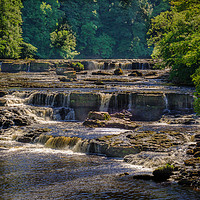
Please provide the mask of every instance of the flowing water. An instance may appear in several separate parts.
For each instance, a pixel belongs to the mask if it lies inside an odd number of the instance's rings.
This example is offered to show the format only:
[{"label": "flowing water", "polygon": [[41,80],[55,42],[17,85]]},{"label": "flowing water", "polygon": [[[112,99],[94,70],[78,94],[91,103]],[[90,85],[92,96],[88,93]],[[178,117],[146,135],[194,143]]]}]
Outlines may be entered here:
[{"label": "flowing water", "polygon": [[[17,200],[22,199],[171,199],[199,199],[199,193],[181,187],[176,184],[163,184],[150,181],[134,180],[129,176],[139,172],[151,173],[151,169],[140,166],[125,164],[121,159],[107,158],[102,155],[89,155],[82,153],[75,153],[68,149],[58,150],[47,148],[42,145],[36,144],[24,144],[12,141],[7,138],[7,140],[1,140],[1,144],[0,155],[0,199],[4,200],[15,199]],[[113,133],[114,130],[108,129],[90,130],[103,135]],[[124,172],[128,172],[130,175],[122,176]],[[79,129],[79,135],[82,133]]]},{"label": "flowing water", "polygon": [[[0,200],[33,200],[78,199],[146,199],[166,199],[170,200],[179,199],[200,199],[200,193],[196,191],[179,186],[175,183],[157,183],[152,181],[134,180],[131,175],[140,173],[151,174],[153,169],[142,166],[125,163],[122,158],[109,158],[102,155],[95,155],[78,152],[76,148],[70,149],[68,148],[58,149],[49,148],[36,142],[32,144],[19,143],[12,139],[23,133],[40,128],[45,128],[49,130],[46,134],[53,136],[78,137],[83,139],[91,139],[106,135],[119,134],[126,130],[107,128],[86,128],[82,126],[82,123],[73,121],[74,117],[73,110],[69,108],[70,94],[62,96],[60,106],[53,109],[56,96],[49,95],[42,100],[41,95],[34,99],[35,102],[43,102],[43,107],[32,105],[24,103],[29,101],[32,94],[20,93],[15,97],[7,95],[7,106],[10,107],[20,108],[24,111],[23,115],[27,115],[33,119],[33,123],[26,127],[14,127],[10,129],[1,130],[0,135]],[[108,107],[108,103],[111,95],[106,95],[101,97],[103,100],[100,110],[107,111]],[[58,110],[64,108],[70,110],[63,118],[58,116]],[[130,103],[128,108],[131,109]]]}]

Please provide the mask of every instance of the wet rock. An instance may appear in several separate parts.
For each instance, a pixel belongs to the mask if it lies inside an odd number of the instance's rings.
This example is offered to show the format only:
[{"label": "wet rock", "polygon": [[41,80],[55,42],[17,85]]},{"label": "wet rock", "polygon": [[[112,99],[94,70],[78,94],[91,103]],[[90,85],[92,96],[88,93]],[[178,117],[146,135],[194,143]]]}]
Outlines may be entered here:
[{"label": "wet rock", "polygon": [[161,119],[158,121],[162,123],[173,124],[183,124],[187,125],[192,124],[197,124],[198,122],[195,118],[197,117],[194,115],[179,115],[175,114],[177,115],[163,115]]},{"label": "wet rock", "polygon": [[140,152],[141,150],[139,146],[131,146],[127,144],[125,145],[121,145],[114,142],[113,143],[110,141],[110,137],[101,137],[103,138],[94,139],[90,141],[89,146],[89,153],[104,154],[107,156],[112,157],[123,157],[126,155],[131,154],[135,154]]},{"label": "wet rock", "polygon": [[16,141],[24,143],[31,143],[32,142],[32,138],[28,137],[27,137],[23,136],[25,137],[20,137],[16,139]]},{"label": "wet rock", "polygon": [[14,125],[14,122],[12,120],[6,119],[2,124],[2,128],[5,129],[6,129]]},{"label": "wet rock", "polygon": [[92,75],[101,75],[105,76],[106,75],[110,75],[108,76],[113,75],[111,73],[104,71],[98,71],[96,72],[92,72]]},{"label": "wet rock", "polygon": [[18,61],[14,61],[14,60],[9,62],[4,61],[1,66],[1,72],[17,73],[18,72],[22,71],[26,71],[27,69],[26,63]]},{"label": "wet rock", "polygon": [[153,71],[151,71],[146,73],[145,72],[145,76],[154,76],[158,75],[157,72]]},{"label": "wet rock", "polygon": [[153,171],[153,175],[154,175],[153,179],[157,181],[165,181],[171,177],[169,176],[171,176],[174,169],[175,168],[171,165],[166,165],[166,166],[159,168]]},{"label": "wet rock", "polygon": [[58,79],[62,82],[72,82],[73,80],[74,79],[63,77],[59,77]]},{"label": "wet rock", "polygon": [[113,128],[117,128],[133,130],[139,126],[135,123],[128,120],[111,117],[109,120],[98,120],[86,119],[83,124],[84,125],[90,127],[102,127]]},{"label": "wet rock", "polygon": [[26,118],[22,117],[17,117],[13,119],[14,124],[17,126],[25,126],[30,125],[30,121]]},{"label": "wet rock", "polygon": [[70,96],[70,107],[74,109],[76,118],[76,120],[84,121],[87,117],[88,113],[92,110],[98,110],[99,108],[100,103],[101,99],[99,94],[95,93],[86,93],[73,92]]},{"label": "wet rock", "polygon": [[[44,133],[49,132],[52,130],[50,129],[42,128],[40,129],[30,130],[26,133],[22,134],[24,135],[18,136],[17,136],[15,140],[19,142],[26,143],[31,143],[35,142],[36,138],[37,138]],[[46,138],[51,138],[47,136]]]},{"label": "wet rock", "polygon": [[32,61],[30,64],[30,71],[33,72],[45,72],[49,71],[51,65],[52,64],[46,61],[34,60],[36,61]]},{"label": "wet rock", "polygon": [[129,121],[132,117],[132,113],[126,110],[124,110],[120,112],[117,112],[113,114],[109,115],[112,117],[123,119],[129,119]]},{"label": "wet rock", "polygon": [[8,94],[7,93],[6,91],[5,91],[0,90],[0,97],[2,97]]},{"label": "wet rock", "polygon": [[76,73],[79,75],[87,75],[89,73],[86,71],[81,71]]},{"label": "wet rock", "polygon": [[197,157],[195,158],[200,157],[200,151],[198,151],[194,153],[194,157]]},{"label": "wet rock", "polygon": [[76,71],[66,71],[62,74],[68,78],[76,79]]},{"label": "wet rock", "polygon": [[99,85],[105,85],[105,83],[101,80],[96,80],[94,83],[94,84]]},{"label": "wet rock", "polygon": [[1,98],[0,99],[0,106],[5,106],[7,101],[5,99]]},{"label": "wet rock", "polygon": [[89,111],[88,117],[89,119],[96,120],[110,120],[110,116],[108,112],[101,112],[91,111],[90,113]]},{"label": "wet rock", "polygon": [[119,68],[114,71],[114,75],[123,75],[123,72],[121,68]]},{"label": "wet rock", "polygon": [[132,73],[127,76],[130,76],[139,77],[143,76],[143,73],[135,70],[131,72]]}]

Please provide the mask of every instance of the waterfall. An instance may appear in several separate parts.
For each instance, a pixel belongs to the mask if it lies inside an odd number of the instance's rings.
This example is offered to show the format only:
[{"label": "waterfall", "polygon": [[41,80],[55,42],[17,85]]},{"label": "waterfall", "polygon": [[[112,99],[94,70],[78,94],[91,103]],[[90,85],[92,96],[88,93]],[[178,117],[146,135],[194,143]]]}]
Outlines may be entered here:
[{"label": "waterfall", "polygon": [[22,98],[16,97],[12,95],[6,95],[5,100],[6,98],[6,106],[11,107],[15,107],[22,106],[24,102],[24,100]]},{"label": "waterfall", "polygon": [[[45,147],[57,149],[72,148],[78,143],[81,139],[77,137],[70,137],[61,136],[57,137],[48,137],[50,138],[46,141],[45,146]],[[47,138],[42,138],[45,136],[41,136],[41,138],[39,138],[39,142],[40,141],[44,142]]]},{"label": "waterfall", "polygon": [[130,93],[129,96],[128,110],[130,113],[132,110],[132,93]]},{"label": "waterfall", "polygon": [[[67,97],[66,107],[69,108],[70,106],[70,97],[71,93],[68,93],[66,97]],[[66,100],[66,99],[65,98],[65,100]]]},{"label": "waterfall", "polygon": [[27,72],[30,72],[30,63],[28,63],[27,68]]},{"label": "waterfall", "polygon": [[99,109],[101,112],[107,112],[108,110],[109,105],[111,97],[112,97],[112,94],[106,93],[100,93],[101,99],[101,105]]},{"label": "waterfall", "polygon": [[167,94],[163,93],[163,98],[165,103],[165,107],[164,112],[166,113],[170,113],[168,100],[166,95]]}]

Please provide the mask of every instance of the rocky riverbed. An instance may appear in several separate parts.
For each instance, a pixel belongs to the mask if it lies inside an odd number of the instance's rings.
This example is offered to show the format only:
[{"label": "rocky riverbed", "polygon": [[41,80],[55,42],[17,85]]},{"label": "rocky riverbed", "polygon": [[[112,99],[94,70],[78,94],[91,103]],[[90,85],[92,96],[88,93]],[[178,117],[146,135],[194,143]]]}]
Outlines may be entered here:
[{"label": "rocky riverbed", "polygon": [[[154,169],[158,167],[166,166],[166,164],[173,165],[173,172],[169,180],[175,181],[182,185],[189,186],[198,190],[200,185],[199,174],[200,176],[200,153],[199,118],[195,114],[193,110],[193,96],[194,88],[172,86],[168,81],[168,71],[147,69],[142,69],[137,66],[139,69],[134,68],[136,61],[129,61],[129,66],[124,60],[121,65],[117,62],[110,61],[106,64],[99,61],[85,61],[85,66],[89,69],[79,72],[65,72],[61,75],[57,73],[58,64],[55,61],[50,64],[44,65],[46,71],[38,72],[24,72],[10,73],[0,72],[0,128],[1,126],[0,135],[2,140],[9,138],[24,143],[39,143],[51,148],[70,148],[71,150],[93,154],[105,155],[109,157],[120,157],[124,159],[124,162],[134,165],[140,165]],[[110,134],[98,135],[86,137],[92,129],[95,133],[95,128],[116,128],[120,130],[117,134]],[[60,126],[65,123],[74,123],[73,127],[70,131],[63,128],[59,129],[59,135],[55,135],[56,130],[48,125],[49,121],[58,123],[54,126]],[[74,132],[76,127],[86,130],[84,136]],[[120,67],[125,67],[118,73],[114,71]],[[142,179],[148,178],[143,173]],[[26,63],[26,67],[29,67],[29,63]],[[40,127],[41,123],[45,126]]]}]

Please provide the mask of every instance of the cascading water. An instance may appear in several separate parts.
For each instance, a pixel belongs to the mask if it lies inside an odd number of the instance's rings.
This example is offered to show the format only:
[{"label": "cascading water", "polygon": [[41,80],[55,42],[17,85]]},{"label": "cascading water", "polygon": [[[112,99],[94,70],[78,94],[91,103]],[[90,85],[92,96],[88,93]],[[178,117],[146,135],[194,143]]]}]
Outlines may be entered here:
[{"label": "cascading water", "polygon": [[52,108],[44,107],[36,107],[29,105],[26,104],[26,102],[28,102],[30,97],[27,97],[27,94],[21,93],[25,95],[20,95],[17,93],[13,93],[9,95],[7,95],[3,98],[6,100],[5,108],[4,109],[6,110],[5,113],[10,113],[13,117],[14,121],[16,117],[17,118],[27,118],[28,121],[32,121],[40,123],[46,123],[46,120],[52,120],[53,118],[53,112]]},{"label": "cascading water", "polygon": [[58,121],[62,120],[73,121],[75,120],[75,113],[73,109],[71,108],[70,107],[70,93],[56,93],[40,92],[36,92],[30,95],[30,97],[25,101],[29,104],[31,104],[38,107],[38,106],[42,107],[41,106],[49,107],[53,109],[53,118],[51,118]]},{"label": "cascading water", "polygon": [[112,97],[112,94],[106,93],[100,93],[101,99],[101,105],[99,109],[101,112],[107,112],[108,110],[109,105],[111,97]]},{"label": "cascading water", "polygon": [[128,109],[129,113],[130,112],[132,111],[132,93],[130,93],[129,96]]},{"label": "cascading water", "polygon": [[165,93],[163,93],[163,99],[165,103],[165,108],[164,113],[170,113],[169,106],[168,99]]}]

